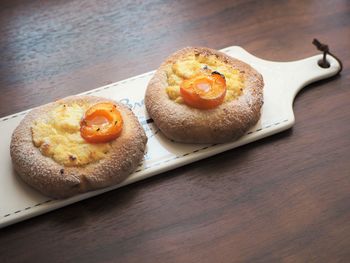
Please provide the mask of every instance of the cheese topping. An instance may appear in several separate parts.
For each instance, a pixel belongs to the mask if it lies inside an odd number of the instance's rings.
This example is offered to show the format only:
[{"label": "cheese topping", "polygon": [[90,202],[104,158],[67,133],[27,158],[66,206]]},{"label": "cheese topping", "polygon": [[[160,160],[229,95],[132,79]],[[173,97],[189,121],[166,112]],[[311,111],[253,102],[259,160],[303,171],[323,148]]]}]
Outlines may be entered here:
[{"label": "cheese topping", "polygon": [[242,73],[237,69],[232,68],[230,65],[218,59],[215,55],[205,56],[198,54],[193,53],[179,60],[172,64],[169,64],[166,70],[168,85],[166,91],[170,99],[171,99],[178,103],[183,103],[183,99],[180,93],[180,86],[183,80],[190,78],[199,73],[203,70],[207,70],[216,71],[224,75],[226,80],[226,85],[227,89],[224,101],[231,101],[241,95],[244,87],[244,78]]},{"label": "cheese topping", "polygon": [[46,118],[35,121],[32,126],[32,137],[34,145],[39,148],[39,149],[44,156],[50,157],[58,163],[67,166],[81,166],[100,160],[110,151],[111,147],[109,143],[92,144],[85,141],[80,134],[80,122],[85,112],[89,107],[91,105],[85,104],[75,104],[69,105],[65,104],[61,104],[48,113]]}]

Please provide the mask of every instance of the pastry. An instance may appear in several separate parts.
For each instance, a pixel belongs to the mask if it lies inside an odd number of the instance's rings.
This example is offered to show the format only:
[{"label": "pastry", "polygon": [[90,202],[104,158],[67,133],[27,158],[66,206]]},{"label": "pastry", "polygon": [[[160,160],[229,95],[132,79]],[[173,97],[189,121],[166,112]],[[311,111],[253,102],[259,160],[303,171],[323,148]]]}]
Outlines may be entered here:
[{"label": "pastry", "polygon": [[34,109],[26,115],[14,132],[12,136],[10,149],[13,165],[19,176],[27,183],[45,195],[55,198],[65,198],[81,193],[117,184],[124,180],[137,166],[143,157],[147,140],[145,133],[132,111],[122,104],[103,98],[91,96],[72,96]]},{"label": "pastry", "polygon": [[259,120],[263,103],[263,89],[264,83],[261,74],[247,64],[218,51],[209,48],[187,47],[173,54],[162,64],[148,84],[145,96],[145,106],[150,116],[165,136],[174,141],[188,143],[222,143],[232,141],[240,137]]}]

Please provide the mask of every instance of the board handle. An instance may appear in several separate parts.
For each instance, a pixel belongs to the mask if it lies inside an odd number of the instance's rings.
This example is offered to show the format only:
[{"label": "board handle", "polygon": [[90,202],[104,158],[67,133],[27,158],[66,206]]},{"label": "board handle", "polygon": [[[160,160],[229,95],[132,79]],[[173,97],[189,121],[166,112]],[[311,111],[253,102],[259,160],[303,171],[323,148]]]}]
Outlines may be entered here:
[{"label": "board handle", "polygon": [[295,97],[300,90],[304,87],[314,82],[334,76],[338,74],[341,68],[341,64],[339,63],[337,59],[330,55],[327,56],[327,60],[330,65],[328,68],[324,68],[319,65],[318,62],[323,59],[323,55],[319,54],[308,58],[296,61],[284,63],[283,68],[284,72],[289,72],[288,80],[291,84],[289,89],[287,89],[289,101],[293,102]]}]

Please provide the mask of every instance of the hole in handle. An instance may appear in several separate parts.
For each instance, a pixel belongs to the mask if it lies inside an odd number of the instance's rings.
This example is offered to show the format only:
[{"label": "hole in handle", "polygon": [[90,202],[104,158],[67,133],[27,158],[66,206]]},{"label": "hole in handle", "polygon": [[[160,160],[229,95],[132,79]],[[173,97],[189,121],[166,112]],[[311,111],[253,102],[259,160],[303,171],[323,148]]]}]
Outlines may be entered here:
[{"label": "hole in handle", "polygon": [[323,57],[322,59],[318,61],[318,65],[322,68],[329,68],[330,66],[330,64],[327,59],[327,54],[328,54],[334,57],[338,62],[340,67],[337,73],[338,74],[342,71],[343,67],[343,65],[340,59],[330,52],[329,49],[328,45],[321,43],[319,40],[315,39],[314,39],[312,43],[316,46],[317,49],[323,52]]}]

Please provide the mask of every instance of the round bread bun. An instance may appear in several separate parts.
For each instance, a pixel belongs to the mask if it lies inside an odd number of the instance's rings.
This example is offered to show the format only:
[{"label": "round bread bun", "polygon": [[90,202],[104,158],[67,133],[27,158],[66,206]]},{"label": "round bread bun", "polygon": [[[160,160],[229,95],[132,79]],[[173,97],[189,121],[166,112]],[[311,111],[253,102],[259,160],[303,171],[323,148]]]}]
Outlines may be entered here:
[{"label": "round bread bun", "polygon": [[[38,190],[43,194],[55,198],[66,198],[81,193],[117,184],[124,180],[137,166],[143,158],[147,139],[146,135],[138,120],[129,108],[119,103],[103,98],[91,96],[72,96],[63,99],[57,102],[50,103],[34,109],[25,116],[13,133],[10,148],[11,155],[14,168],[22,179],[31,186]],[[123,129],[120,136],[116,139],[110,142],[111,147],[109,152],[101,159],[95,162],[89,163],[83,166],[65,166],[58,163],[51,158],[43,155],[40,151],[33,143],[31,128],[33,121],[45,119],[46,114],[62,103],[69,105],[73,103],[87,103],[92,105],[100,102],[113,102],[121,113],[123,120]]]},{"label": "round bread bun", "polygon": [[[156,72],[148,85],[145,97],[145,106],[150,116],[165,136],[174,141],[188,143],[222,143],[234,140],[241,136],[260,119],[260,110],[263,104],[263,88],[264,84],[262,76],[257,71],[247,64],[241,61],[228,56],[221,52],[212,49],[200,47],[188,47],[178,51],[166,59]],[[171,64],[184,57],[190,52],[207,56],[214,55],[216,58],[238,70],[243,74],[245,81],[245,86],[241,95],[233,100],[225,102],[213,109],[205,110],[193,108],[184,104],[177,103],[169,98],[166,89],[168,85],[166,72],[166,68]]]}]

